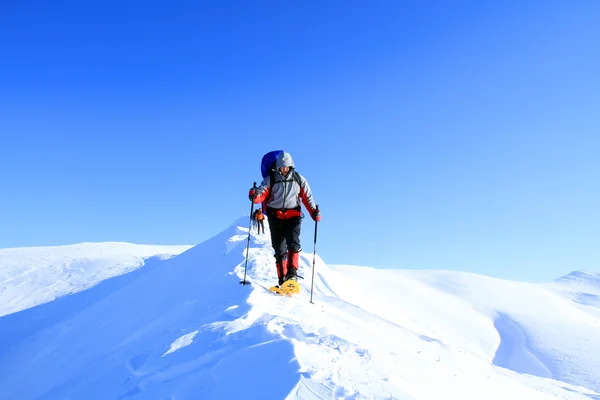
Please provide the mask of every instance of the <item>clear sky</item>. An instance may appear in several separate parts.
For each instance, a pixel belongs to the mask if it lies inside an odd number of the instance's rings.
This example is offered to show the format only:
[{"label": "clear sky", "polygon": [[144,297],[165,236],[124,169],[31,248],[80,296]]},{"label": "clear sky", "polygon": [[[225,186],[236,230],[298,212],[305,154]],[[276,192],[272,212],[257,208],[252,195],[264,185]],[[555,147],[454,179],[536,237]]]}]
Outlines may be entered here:
[{"label": "clear sky", "polygon": [[[260,178],[260,159],[268,150],[289,150],[299,172],[307,178],[323,214],[316,251],[329,263],[417,269],[451,269],[521,280],[546,281],[580,268],[600,271],[600,2],[596,1],[320,1],[161,1],[13,1],[0,3],[0,247],[60,245],[89,241],[123,241],[148,244],[195,244],[214,236],[250,209],[246,191]],[[314,224],[309,218],[303,224],[303,248],[312,252]]]}]

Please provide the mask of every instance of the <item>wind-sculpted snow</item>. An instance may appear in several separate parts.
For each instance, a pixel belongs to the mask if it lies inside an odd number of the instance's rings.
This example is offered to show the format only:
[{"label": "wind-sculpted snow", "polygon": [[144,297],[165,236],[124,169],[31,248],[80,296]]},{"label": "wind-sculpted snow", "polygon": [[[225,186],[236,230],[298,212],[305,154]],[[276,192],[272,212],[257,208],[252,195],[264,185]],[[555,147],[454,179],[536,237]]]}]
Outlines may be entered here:
[{"label": "wind-sculpted snow", "polygon": [[[597,308],[584,306],[573,300],[568,288],[573,289],[572,283],[568,284],[554,282],[550,284],[538,284],[515,282],[463,273],[442,271],[412,272],[430,285],[448,293],[452,293],[469,302],[478,313],[493,321],[500,340],[495,353],[491,355],[496,365],[543,377],[549,376],[554,379],[585,387],[595,391],[600,391],[600,342],[594,338],[600,337],[600,314]],[[585,287],[590,290],[589,280],[585,280]],[[576,288],[581,289],[581,283],[579,279]]]},{"label": "wind-sculpted snow", "polygon": [[305,277],[300,295],[291,298],[274,296],[267,288],[275,283],[274,259],[267,235],[252,235],[248,256],[247,287],[238,284],[244,273],[249,217],[242,217],[221,234],[169,260],[154,259],[135,271],[107,280],[87,290],[0,318],[0,399],[231,399],[235,398],[286,399],[478,399],[600,399],[597,389],[600,353],[595,338],[600,337],[598,316],[588,311],[593,308],[572,300],[564,286],[518,283],[457,272],[380,270],[364,267],[327,265],[317,254],[315,262],[314,304],[309,303],[313,253],[301,253],[300,274]]},{"label": "wind-sculpted snow", "polygon": [[528,335],[526,331],[521,326],[506,315],[501,315],[493,322],[500,336],[500,343],[493,360],[494,364],[517,372],[530,374],[536,376],[552,378],[554,374],[550,371],[551,366],[545,364],[530,346]]}]

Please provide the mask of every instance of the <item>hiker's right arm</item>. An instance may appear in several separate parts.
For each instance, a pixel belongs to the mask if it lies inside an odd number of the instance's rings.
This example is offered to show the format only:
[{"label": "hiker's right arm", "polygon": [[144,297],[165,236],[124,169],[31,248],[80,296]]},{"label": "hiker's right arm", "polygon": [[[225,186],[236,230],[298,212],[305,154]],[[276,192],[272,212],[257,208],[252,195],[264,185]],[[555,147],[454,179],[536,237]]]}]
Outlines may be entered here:
[{"label": "hiker's right arm", "polygon": [[269,186],[270,188],[270,177],[268,176],[264,178],[264,179],[258,188],[254,189],[254,198],[251,200],[256,204],[263,202],[268,196],[270,191]]}]

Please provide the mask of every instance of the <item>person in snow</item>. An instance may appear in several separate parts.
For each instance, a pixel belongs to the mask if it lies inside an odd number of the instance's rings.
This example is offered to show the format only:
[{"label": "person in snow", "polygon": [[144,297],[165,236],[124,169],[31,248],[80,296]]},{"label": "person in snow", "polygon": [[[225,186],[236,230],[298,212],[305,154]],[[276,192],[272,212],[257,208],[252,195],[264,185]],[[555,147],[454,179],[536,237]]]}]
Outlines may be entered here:
[{"label": "person in snow", "polygon": [[252,228],[257,228],[257,221],[256,217],[259,210],[258,209],[254,211],[251,217],[252,224]]},{"label": "person in snow", "polygon": [[297,281],[297,272],[299,265],[299,254],[301,250],[300,237],[302,215],[300,203],[301,200],[314,221],[320,221],[321,215],[315,204],[310,187],[306,179],[295,171],[294,163],[290,154],[282,151],[277,158],[274,172],[266,176],[258,188],[249,191],[249,199],[256,204],[266,202],[266,211],[270,228],[272,245],[275,253],[276,265],[279,285],[288,280],[292,279]]},{"label": "person in snow", "polygon": [[264,221],[265,217],[262,211],[263,210],[259,208],[256,212],[255,214],[255,218],[257,225],[257,233],[259,234],[261,233],[261,229],[262,227],[262,232],[264,235]]}]

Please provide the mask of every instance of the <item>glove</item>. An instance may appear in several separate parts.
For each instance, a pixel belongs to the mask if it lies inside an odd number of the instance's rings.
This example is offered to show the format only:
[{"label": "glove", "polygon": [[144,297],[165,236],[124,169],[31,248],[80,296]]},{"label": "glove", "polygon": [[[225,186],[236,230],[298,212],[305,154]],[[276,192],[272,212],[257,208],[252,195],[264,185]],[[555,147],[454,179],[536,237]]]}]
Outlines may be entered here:
[{"label": "glove", "polygon": [[254,200],[255,196],[255,190],[253,187],[252,189],[250,189],[249,194],[249,198],[252,202]]},{"label": "glove", "polygon": [[319,210],[318,209],[314,209],[316,210],[313,210],[311,216],[314,221],[319,222],[321,219],[321,215]]}]

